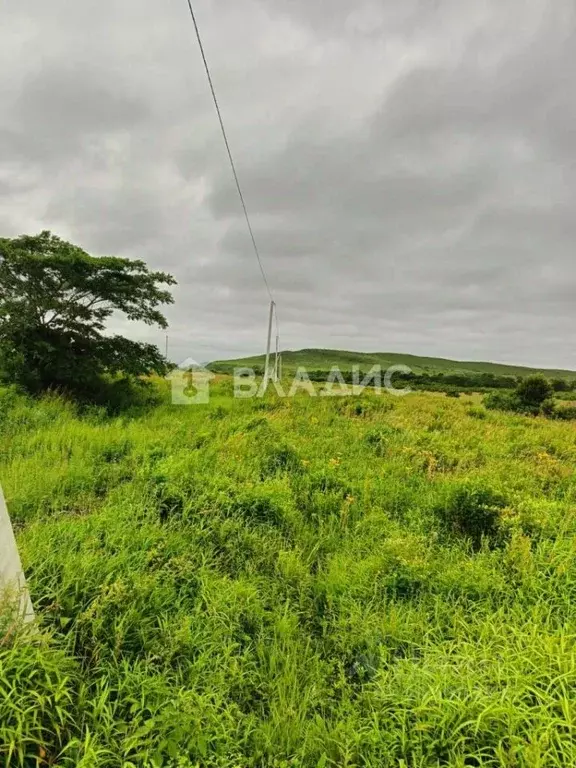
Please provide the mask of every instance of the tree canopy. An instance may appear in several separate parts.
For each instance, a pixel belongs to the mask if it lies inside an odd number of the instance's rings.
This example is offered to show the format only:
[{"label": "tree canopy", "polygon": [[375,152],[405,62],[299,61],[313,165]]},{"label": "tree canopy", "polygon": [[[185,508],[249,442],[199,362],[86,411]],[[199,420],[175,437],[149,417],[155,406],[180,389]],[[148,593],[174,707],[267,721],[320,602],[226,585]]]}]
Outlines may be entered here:
[{"label": "tree canopy", "polygon": [[157,346],[106,333],[108,320],[117,313],[131,320],[166,328],[167,322],[159,307],[174,301],[167,287],[177,283],[168,273],[151,271],[143,261],[114,257],[95,257],[46,230],[38,235],[0,239],[0,376],[4,379],[22,385],[31,392],[52,388],[87,394],[98,386],[105,374],[139,375],[166,371],[166,363]]},{"label": "tree canopy", "polygon": [[553,394],[553,388],[551,384],[545,376],[541,374],[536,374],[525,377],[519,384],[516,391],[517,396],[522,404],[529,407],[539,408],[544,401],[550,398]]}]

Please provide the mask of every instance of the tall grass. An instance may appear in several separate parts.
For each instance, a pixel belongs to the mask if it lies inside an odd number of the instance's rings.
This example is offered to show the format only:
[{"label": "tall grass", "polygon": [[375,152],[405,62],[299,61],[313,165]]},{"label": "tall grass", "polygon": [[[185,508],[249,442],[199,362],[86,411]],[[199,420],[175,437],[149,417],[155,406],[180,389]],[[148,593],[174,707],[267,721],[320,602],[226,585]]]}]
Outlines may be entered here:
[{"label": "tall grass", "polygon": [[99,768],[265,768],[496,766],[526,768],[576,765],[576,565],[576,434],[569,424],[485,411],[471,399],[420,394],[407,397],[316,398],[233,400],[223,380],[209,406],[177,407],[166,404],[130,417],[109,418],[100,410],[82,413],[55,397],[32,402],[9,390],[0,391],[0,473],[40,623],[40,633],[0,637],[0,765]]}]

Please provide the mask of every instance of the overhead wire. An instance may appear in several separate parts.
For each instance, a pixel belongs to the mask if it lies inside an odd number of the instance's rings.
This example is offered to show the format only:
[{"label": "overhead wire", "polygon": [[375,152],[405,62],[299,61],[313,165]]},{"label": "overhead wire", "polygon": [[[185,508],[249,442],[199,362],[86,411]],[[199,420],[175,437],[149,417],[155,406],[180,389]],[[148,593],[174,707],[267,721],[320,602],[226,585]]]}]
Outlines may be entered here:
[{"label": "overhead wire", "polygon": [[[270,301],[275,304],[272,293],[261,258],[243,194],[223,120],[215,89],[207,60],[198,25],[196,15],[193,8],[192,0],[186,0],[194,27],[205,70],[213,99],[225,145],[232,170],[236,186],[241,203],[252,244],[258,263],[259,267]],[[276,328],[278,334],[278,320],[277,313],[275,310]]]}]

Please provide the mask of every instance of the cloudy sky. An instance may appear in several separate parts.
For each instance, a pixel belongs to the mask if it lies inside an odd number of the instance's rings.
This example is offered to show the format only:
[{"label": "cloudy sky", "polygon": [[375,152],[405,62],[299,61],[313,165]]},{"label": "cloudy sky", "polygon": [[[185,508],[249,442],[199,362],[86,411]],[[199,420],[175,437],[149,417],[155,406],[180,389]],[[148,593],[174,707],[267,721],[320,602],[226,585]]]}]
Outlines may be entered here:
[{"label": "cloudy sky", "polygon": [[[572,339],[576,313],[576,6],[569,0],[195,0],[197,16],[256,237],[277,304],[283,348],[320,347],[389,351],[576,368]],[[48,228],[97,255],[112,254],[140,258],[177,276],[176,304],[169,309],[171,357],[207,360],[263,351],[268,299],[245,226],[185,0],[3,0],[0,13],[0,234],[7,237]],[[162,331],[134,329],[136,336],[164,345]]]}]

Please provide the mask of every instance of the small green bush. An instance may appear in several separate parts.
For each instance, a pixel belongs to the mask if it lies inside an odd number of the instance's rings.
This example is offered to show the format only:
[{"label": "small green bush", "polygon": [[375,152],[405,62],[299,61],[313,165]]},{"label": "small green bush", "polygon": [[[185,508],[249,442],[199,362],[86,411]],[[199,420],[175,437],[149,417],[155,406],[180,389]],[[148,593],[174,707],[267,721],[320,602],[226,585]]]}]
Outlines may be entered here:
[{"label": "small green bush", "polygon": [[516,406],[517,404],[514,395],[508,392],[493,391],[484,396],[483,403],[486,408],[492,410],[502,410],[511,411],[516,410]]},{"label": "small green bush", "polygon": [[494,391],[487,394],[484,398],[484,404],[487,409],[513,412],[528,415],[538,415],[540,406],[538,405],[530,405],[521,401],[516,392],[508,392]]},{"label": "small green bush", "polygon": [[546,377],[541,374],[537,374],[528,376],[521,380],[516,389],[516,395],[522,405],[534,408],[539,408],[543,402],[551,398],[553,394],[553,390],[552,386]]},{"label": "small green bush", "polygon": [[576,406],[566,406],[562,407],[557,407],[553,414],[559,419],[564,420],[576,420]]},{"label": "small green bush", "polygon": [[556,409],[556,401],[552,398],[548,398],[541,403],[540,409],[540,413],[545,416],[551,417],[555,415]]},{"label": "small green bush", "polygon": [[466,538],[470,540],[475,550],[479,549],[484,536],[492,540],[498,532],[501,512],[506,505],[506,499],[498,492],[489,487],[469,485],[462,485],[455,489],[445,505],[437,509],[437,514],[442,524],[449,532]]}]

